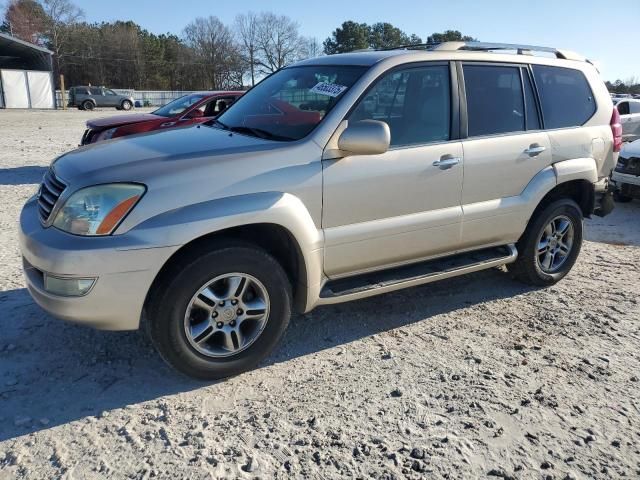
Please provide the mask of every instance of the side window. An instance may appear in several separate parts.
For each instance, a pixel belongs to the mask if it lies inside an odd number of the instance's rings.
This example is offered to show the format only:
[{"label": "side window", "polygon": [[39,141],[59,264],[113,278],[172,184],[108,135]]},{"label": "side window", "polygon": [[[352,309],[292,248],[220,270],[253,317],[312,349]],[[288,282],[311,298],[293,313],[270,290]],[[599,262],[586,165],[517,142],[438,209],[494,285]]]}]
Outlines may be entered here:
[{"label": "side window", "polygon": [[630,114],[630,111],[629,102],[620,102],[617,104],[617,108],[620,115],[626,115]]},{"label": "side window", "polygon": [[449,67],[444,65],[437,66],[420,67],[397,71],[384,75],[362,99],[347,119],[354,121],[369,119],[384,121],[389,125],[391,133],[391,146],[400,146],[415,145],[450,140],[451,105]]},{"label": "side window", "polygon": [[537,110],[536,100],[530,77],[528,71],[524,69],[522,70],[525,93],[526,121],[526,130],[539,130],[541,126],[538,109]]},{"label": "side window", "polygon": [[516,67],[506,67],[482,65],[463,65],[464,83],[467,94],[467,112],[470,137],[482,135],[492,135],[500,133],[519,132],[525,130],[524,100],[520,78],[520,69]]},{"label": "side window", "polygon": [[640,113],[640,102],[629,102],[630,112],[630,114],[636,114]]},{"label": "side window", "polygon": [[545,128],[550,129],[580,126],[587,122],[596,111],[596,107],[592,91],[582,71],[568,68],[534,65],[533,70],[535,79],[541,98],[541,103],[545,121]]},{"label": "side window", "polygon": [[102,95],[102,89],[99,87],[90,87],[90,94],[93,95]]}]

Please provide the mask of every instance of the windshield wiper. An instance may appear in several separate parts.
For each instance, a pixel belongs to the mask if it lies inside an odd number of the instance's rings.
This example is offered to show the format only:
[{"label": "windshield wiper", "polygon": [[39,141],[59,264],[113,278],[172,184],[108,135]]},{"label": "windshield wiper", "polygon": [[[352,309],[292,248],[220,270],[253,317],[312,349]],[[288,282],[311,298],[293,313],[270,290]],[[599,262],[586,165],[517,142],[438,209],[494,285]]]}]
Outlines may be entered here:
[{"label": "windshield wiper", "polygon": [[224,123],[217,119],[214,119],[210,121],[203,123],[206,125],[211,125],[215,126],[217,125],[221,127],[221,128],[225,130],[229,130],[229,127]]},{"label": "windshield wiper", "polygon": [[295,140],[294,138],[278,135],[263,129],[254,127],[240,126],[227,127],[229,131],[241,134],[247,134],[256,137],[264,139],[284,141],[288,141]]}]

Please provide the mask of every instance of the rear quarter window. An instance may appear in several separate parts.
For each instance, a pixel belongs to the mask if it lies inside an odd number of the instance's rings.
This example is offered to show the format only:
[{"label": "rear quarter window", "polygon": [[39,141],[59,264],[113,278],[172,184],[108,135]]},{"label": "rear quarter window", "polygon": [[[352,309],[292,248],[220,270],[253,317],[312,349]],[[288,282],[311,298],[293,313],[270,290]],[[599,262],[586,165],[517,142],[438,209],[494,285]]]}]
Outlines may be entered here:
[{"label": "rear quarter window", "polygon": [[534,65],[533,70],[536,83],[540,96],[545,125],[546,129],[566,128],[580,126],[587,122],[596,112],[596,106],[592,91],[585,76],[581,71],[569,68]]}]

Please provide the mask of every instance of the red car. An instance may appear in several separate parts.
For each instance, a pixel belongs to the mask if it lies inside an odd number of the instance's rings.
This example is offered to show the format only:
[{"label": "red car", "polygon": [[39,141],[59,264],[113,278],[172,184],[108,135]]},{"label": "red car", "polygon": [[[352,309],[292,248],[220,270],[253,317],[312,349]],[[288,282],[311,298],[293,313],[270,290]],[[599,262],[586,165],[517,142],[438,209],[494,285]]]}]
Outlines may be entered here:
[{"label": "red car", "polygon": [[207,121],[223,112],[244,92],[240,91],[215,91],[213,92],[199,92],[183,96],[169,103],[150,113],[131,114],[119,115],[86,121],[87,128],[81,140],[81,146],[113,138],[139,133],[181,126],[191,125]]}]

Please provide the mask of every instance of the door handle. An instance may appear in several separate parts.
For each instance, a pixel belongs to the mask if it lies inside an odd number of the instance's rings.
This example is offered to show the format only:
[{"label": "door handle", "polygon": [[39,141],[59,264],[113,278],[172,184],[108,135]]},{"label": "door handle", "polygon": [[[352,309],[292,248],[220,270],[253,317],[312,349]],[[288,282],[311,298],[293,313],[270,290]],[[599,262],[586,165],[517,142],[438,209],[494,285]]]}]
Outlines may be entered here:
[{"label": "door handle", "polygon": [[538,144],[533,144],[523,151],[531,157],[533,157],[538,155],[546,150],[546,147],[542,146]]},{"label": "door handle", "polygon": [[442,170],[449,169],[458,164],[462,159],[458,157],[454,157],[450,155],[445,155],[440,158],[440,160],[434,161],[432,165],[438,167]]}]

